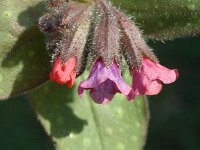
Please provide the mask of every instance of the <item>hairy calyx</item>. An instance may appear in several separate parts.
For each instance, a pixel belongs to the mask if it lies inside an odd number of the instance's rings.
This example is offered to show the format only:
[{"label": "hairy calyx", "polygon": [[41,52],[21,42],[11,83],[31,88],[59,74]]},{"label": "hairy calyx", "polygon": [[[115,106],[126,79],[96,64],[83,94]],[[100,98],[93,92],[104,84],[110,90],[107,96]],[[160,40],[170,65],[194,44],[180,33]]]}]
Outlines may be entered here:
[{"label": "hairy calyx", "polygon": [[[47,48],[52,57],[53,67],[50,75],[50,79],[60,84],[67,84],[69,88],[74,85],[75,78],[82,74],[87,64],[88,56],[91,60],[92,68],[89,76],[86,80],[81,82],[78,89],[78,94],[82,95],[85,90],[89,90],[91,97],[96,103],[105,104],[110,102],[116,93],[121,93],[127,96],[128,100],[133,100],[135,96],[144,95],[144,94],[151,95],[158,94],[161,90],[162,86],[161,82],[168,84],[174,82],[178,76],[178,70],[170,70],[158,63],[158,59],[146,44],[137,26],[125,14],[113,7],[111,3],[105,0],[95,0],[91,3],[83,3],[61,0],[48,0],[48,6],[53,12],[47,14],[40,18],[39,25],[40,30],[48,34],[48,39]],[[132,78],[132,85],[129,85],[124,82],[121,73],[122,59],[125,59],[129,68]]]}]

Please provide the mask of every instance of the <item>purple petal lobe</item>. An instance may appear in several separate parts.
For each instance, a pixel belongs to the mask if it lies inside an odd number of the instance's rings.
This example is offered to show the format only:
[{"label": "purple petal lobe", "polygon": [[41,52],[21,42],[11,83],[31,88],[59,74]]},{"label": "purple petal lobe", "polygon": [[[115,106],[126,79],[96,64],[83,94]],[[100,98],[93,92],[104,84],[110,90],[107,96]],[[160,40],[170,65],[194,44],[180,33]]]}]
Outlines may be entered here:
[{"label": "purple petal lobe", "polygon": [[131,91],[131,87],[124,82],[121,75],[119,68],[115,62],[109,66],[106,67],[102,61],[103,60],[97,60],[93,66],[89,76],[87,79],[81,82],[78,88],[78,94],[81,95],[83,94],[84,90],[90,90],[90,95],[95,102],[97,103],[106,104],[110,102],[115,94],[118,93],[122,93],[127,96],[130,92]]},{"label": "purple petal lobe", "polygon": [[108,104],[110,101],[114,96],[117,92],[120,92],[117,88],[115,84],[115,82],[114,84],[111,80],[107,79],[107,80],[96,87],[90,90],[90,95],[95,102],[101,104]]}]

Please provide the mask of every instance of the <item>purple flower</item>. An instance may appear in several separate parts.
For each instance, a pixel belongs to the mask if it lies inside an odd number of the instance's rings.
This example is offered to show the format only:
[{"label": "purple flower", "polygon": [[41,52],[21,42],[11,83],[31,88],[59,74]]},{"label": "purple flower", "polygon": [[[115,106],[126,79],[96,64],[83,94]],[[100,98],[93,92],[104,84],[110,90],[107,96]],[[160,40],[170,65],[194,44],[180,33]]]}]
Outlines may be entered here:
[{"label": "purple flower", "polygon": [[83,94],[84,90],[90,90],[90,95],[95,102],[99,104],[106,104],[110,102],[116,93],[122,93],[127,96],[130,92],[132,88],[124,82],[122,78],[121,73],[118,66],[115,62],[113,63],[109,66],[105,66],[105,65],[101,59],[98,59],[93,66],[89,76],[87,79],[81,82],[78,88],[78,93],[81,97]]}]

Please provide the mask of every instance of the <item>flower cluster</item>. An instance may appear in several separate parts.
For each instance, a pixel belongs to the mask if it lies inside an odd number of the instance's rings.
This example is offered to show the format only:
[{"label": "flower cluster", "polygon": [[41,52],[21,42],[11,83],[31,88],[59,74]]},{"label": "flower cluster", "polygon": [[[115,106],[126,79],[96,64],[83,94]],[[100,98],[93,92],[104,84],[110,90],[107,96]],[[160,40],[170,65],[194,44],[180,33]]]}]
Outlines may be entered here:
[{"label": "flower cluster", "polygon": [[[50,76],[50,80],[62,84],[66,84],[71,88],[75,82],[75,78],[82,74],[86,67],[88,55],[90,55],[92,67],[88,78],[80,83],[78,89],[78,93],[81,97],[85,90],[89,90],[91,98],[97,103],[102,104],[106,104],[110,102],[116,93],[121,93],[127,96],[128,100],[133,100],[137,96],[146,94],[147,95],[154,95],[159,93],[162,88],[161,81],[165,84],[169,84],[175,81],[178,76],[178,70],[171,70],[160,65],[157,58],[146,44],[141,35],[139,30],[135,24],[121,12],[114,7],[110,3],[105,0],[95,0],[92,4],[72,2],[67,2],[63,0],[48,0],[48,7],[54,11],[40,18],[39,25],[40,30],[48,34],[49,40],[48,38],[47,48],[52,56],[53,66]],[[132,76],[132,85],[128,85],[123,79],[121,73],[122,59],[125,59],[129,67],[130,73]],[[90,44],[90,49],[88,48]]]}]

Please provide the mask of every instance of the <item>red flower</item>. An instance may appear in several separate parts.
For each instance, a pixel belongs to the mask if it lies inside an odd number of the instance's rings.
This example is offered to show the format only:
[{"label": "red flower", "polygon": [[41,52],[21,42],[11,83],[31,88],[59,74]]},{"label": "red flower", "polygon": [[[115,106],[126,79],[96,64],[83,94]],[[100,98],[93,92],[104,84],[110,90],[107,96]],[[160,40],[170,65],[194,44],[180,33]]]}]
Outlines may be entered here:
[{"label": "red flower", "polygon": [[152,61],[147,58],[143,58],[142,65],[140,69],[138,71],[134,66],[131,71],[132,71],[133,80],[132,85],[133,91],[132,89],[132,94],[131,98],[133,98],[135,96],[147,94],[145,95],[155,95],[159,93],[161,91],[162,87],[161,81],[165,84],[169,84],[175,81],[179,75],[177,70],[175,69],[171,70],[159,64]]},{"label": "red flower", "polygon": [[75,58],[73,57],[72,57],[63,64],[61,61],[61,58],[58,56],[55,61],[53,67],[52,71],[50,73],[50,80],[56,82],[60,84],[67,84],[68,87],[72,87],[74,83],[76,76],[75,68],[76,62]]}]

